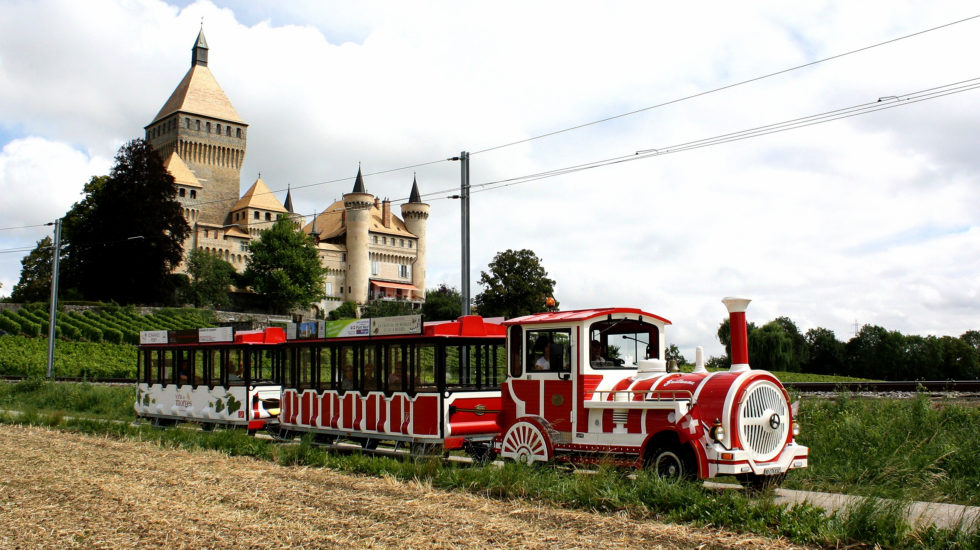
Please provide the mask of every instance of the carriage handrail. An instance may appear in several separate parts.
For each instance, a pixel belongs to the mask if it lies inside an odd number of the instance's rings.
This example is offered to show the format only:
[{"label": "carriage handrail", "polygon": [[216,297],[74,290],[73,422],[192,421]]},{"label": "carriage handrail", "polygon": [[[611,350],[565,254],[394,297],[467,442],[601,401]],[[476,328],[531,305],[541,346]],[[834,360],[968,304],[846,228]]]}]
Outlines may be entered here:
[{"label": "carriage handrail", "polygon": [[[621,402],[644,401],[661,401],[684,400],[693,400],[693,393],[689,390],[657,389],[637,390],[632,389],[628,390],[595,390],[592,395],[603,401],[617,401],[616,397],[624,394],[629,397]],[[658,394],[639,400],[631,398],[638,394]],[[607,397],[603,398],[604,394]]]}]

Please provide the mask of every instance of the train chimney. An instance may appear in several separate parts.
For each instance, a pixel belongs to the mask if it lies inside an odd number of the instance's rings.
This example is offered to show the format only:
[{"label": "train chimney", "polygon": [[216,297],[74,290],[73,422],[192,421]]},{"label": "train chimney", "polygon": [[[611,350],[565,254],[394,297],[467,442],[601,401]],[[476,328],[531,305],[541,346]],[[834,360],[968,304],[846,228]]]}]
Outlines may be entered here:
[{"label": "train chimney", "polygon": [[702,346],[696,346],[696,360],[695,367],[693,371],[695,373],[706,373],[708,372],[705,366],[704,359],[704,354]]},{"label": "train chimney", "polygon": [[732,297],[727,297],[722,300],[730,314],[730,327],[731,363],[730,372],[742,372],[750,369],[748,359],[747,336],[747,327],[745,317],[745,312],[751,299]]}]

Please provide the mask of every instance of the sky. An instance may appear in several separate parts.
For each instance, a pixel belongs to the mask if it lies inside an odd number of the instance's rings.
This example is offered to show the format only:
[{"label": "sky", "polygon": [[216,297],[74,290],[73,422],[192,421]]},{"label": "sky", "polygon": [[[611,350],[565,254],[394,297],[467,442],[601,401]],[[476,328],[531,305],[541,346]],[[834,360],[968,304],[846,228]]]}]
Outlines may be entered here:
[{"label": "sky", "polygon": [[[672,320],[665,338],[691,360],[698,344],[711,356],[724,353],[715,333],[727,314],[720,300],[732,295],[752,298],[746,318],[759,325],[785,315],[801,328],[829,327],[844,342],[866,323],[909,334],[959,335],[980,325],[980,90],[968,89],[917,103],[910,94],[980,77],[970,52],[980,51],[980,7],[971,2],[603,2],[409,2],[72,0],[0,1],[0,296],[7,295],[19,279],[21,259],[76,200],[89,177],[108,173],[119,146],[140,136],[190,66],[191,50],[202,23],[209,47],[209,68],[249,128],[241,191],[261,177],[282,201],[289,185],[297,212],[312,215],[350,191],[360,162],[368,192],[397,203],[406,200],[414,176],[429,205],[427,287],[460,286],[460,203],[446,196],[458,192],[461,166],[447,158],[471,151],[471,289],[478,294],[480,273],[500,250],[528,248],[536,253],[555,284],[561,310],[611,306],[637,307]],[[680,151],[678,145],[862,105],[895,107],[766,135]],[[615,158],[624,162],[528,181],[524,176]]]}]

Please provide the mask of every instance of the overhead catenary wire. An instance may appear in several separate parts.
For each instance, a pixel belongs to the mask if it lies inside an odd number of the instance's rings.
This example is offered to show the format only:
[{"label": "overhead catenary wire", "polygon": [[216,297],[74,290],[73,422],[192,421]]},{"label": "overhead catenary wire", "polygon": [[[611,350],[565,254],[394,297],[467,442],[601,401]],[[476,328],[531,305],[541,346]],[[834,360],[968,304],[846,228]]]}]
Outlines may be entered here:
[{"label": "overhead catenary wire", "polygon": [[689,100],[709,95],[791,72],[866,51],[962,23],[980,18],[978,14],[884,41],[820,59],[787,68],[741,81],[641,108],[531,137],[489,147],[471,152],[471,156],[537,140],[595,125],[630,116]]}]

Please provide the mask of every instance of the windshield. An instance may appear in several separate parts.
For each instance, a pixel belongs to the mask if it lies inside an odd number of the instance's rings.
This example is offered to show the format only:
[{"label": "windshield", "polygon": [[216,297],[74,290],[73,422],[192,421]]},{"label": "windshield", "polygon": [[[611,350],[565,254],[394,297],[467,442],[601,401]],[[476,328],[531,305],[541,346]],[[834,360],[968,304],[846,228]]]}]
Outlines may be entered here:
[{"label": "windshield", "polygon": [[635,320],[623,319],[597,322],[591,325],[589,332],[589,342],[590,364],[593,368],[632,369],[636,367],[637,360],[644,359],[659,358],[659,328],[655,325]]}]

